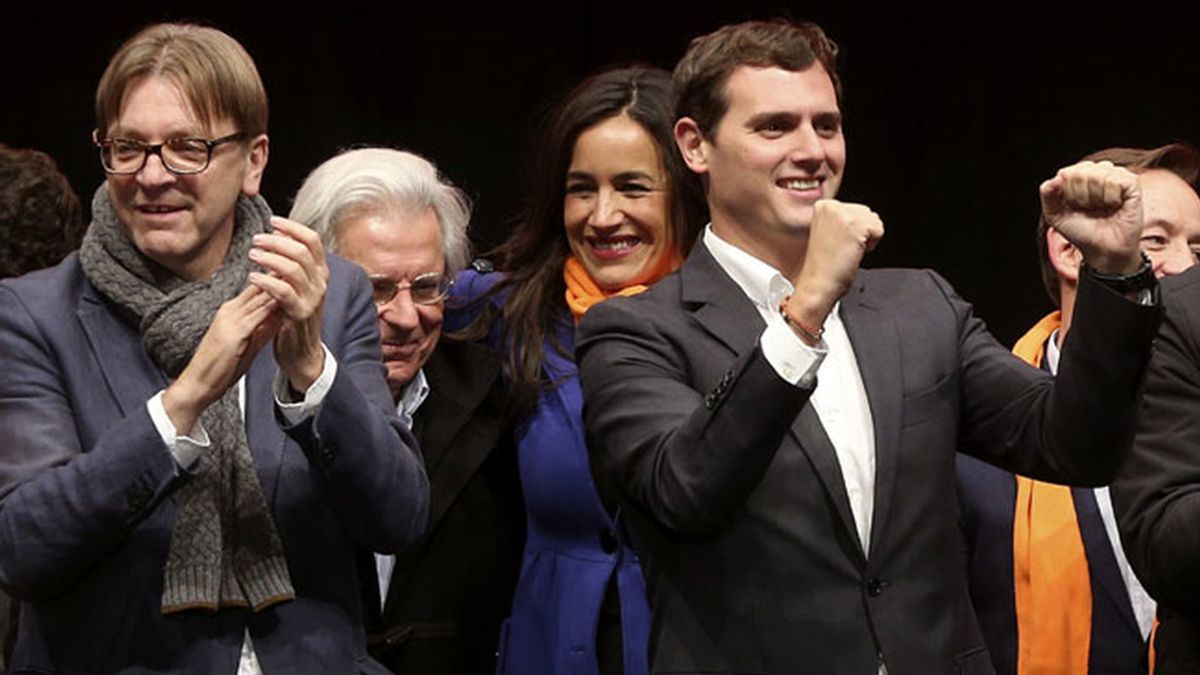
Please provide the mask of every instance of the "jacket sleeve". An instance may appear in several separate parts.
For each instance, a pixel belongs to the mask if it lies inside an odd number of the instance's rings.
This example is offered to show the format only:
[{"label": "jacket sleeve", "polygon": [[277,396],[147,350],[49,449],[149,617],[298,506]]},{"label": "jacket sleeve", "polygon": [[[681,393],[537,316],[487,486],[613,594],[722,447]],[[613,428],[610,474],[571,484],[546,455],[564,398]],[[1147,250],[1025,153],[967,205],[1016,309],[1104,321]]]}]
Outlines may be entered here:
[{"label": "jacket sleeve", "polygon": [[331,297],[338,287],[337,297],[327,298],[324,335],[338,362],[337,374],[317,414],[292,427],[276,414],[288,435],[297,442],[326,485],[329,503],[342,525],[363,546],[378,552],[395,552],[423,534],[427,525],[428,499],[428,479],[414,439],[396,415],[386,383],[375,310],[370,298],[369,285],[362,271],[344,264],[335,265],[341,271],[330,281]]},{"label": "jacket sleeve", "polygon": [[1152,355],[1132,453],[1113,486],[1112,493],[1122,539],[1131,566],[1150,594],[1164,606],[1195,612],[1200,608],[1200,471],[1200,345],[1196,344],[1200,333],[1195,303],[1200,286],[1194,284],[1178,297],[1164,291],[1167,314]]},{"label": "jacket sleeve", "polygon": [[1064,341],[1058,373],[1053,379],[1036,371],[1001,347],[939,276],[934,279],[953,305],[962,307],[960,336],[962,423],[958,449],[1007,470],[1041,480],[1079,486],[1102,486],[1111,482],[1128,453],[1132,440],[1136,409],[1154,336],[1161,318],[1161,307],[1133,304],[1084,273],[1076,299],[1073,324]]},{"label": "jacket sleeve", "polygon": [[720,529],[732,519],[761,480],[792,423],[812,392],[811,387],[793,386],[777,375],[757,346],[733,364],[712,391],[702,393],[690,387],[684,353],[649,312],[652,306],[637,299],[617,298],[592,307],[580,327],[577,348],[589,450],[598,469],[628,501],[649,514],[658,524],[682,536],[702,536]]},{"label": "jacket sleeve", "polygon": [[58,592],[123,543],[131,531],[179,484],[177,465],[158,434],[144,405],[115,421],[84,452],[73,405],[66,388],[61,359],[82,356],[57,354],[45,334],[56,327],[39,325],[14,291],[0,284],[0,585],[17,598],[32,600]]}]

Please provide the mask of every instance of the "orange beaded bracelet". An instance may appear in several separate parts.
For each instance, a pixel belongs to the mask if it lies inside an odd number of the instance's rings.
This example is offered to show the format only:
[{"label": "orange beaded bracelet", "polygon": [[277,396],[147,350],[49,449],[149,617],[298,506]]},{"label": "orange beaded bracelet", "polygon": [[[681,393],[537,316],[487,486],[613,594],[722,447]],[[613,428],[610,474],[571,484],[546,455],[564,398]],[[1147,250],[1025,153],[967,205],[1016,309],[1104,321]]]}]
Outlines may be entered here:
[{"label": "orange beaded bracelet", "polygon": [[783,299],[779,306],[779,310],[782,317],[787,324],[795,330],[797,330],[813,342],[820,342],[825,331],[824,327],[812,327],[789,313],[787,307],[791,296],[789,295]]}]

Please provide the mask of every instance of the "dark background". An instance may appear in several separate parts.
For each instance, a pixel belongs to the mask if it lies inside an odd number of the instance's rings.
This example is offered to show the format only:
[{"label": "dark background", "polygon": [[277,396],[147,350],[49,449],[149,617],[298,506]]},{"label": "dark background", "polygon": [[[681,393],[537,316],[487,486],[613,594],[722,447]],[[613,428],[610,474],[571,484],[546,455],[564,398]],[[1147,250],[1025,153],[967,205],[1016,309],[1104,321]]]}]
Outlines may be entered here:
[{"label": "dark background", "polygon": [[1089,151],[1112,145],[1152,146],[1179,139],[1200,140],[1200,68],[1197,64],[1195,10],[1172,10],[1143,2],[1112,10],[1097,5],[1031,4],[924,4],[884,7],[866,2],[621,4],[586,0],[550,5],[324,2],[318,12],[297,4],[245,3],[39,5],[17,0],[0,7],[0,143],[38,148],[54,156],[86,202],[103,177],[91,143],[94,89],[108,58],[137,28],[161,20],[197,20],[220,27],[243,43],[258,63],[271,100],[271,154],[263,191],[277,212],[287,213],[294,192],[310,169],[342,148],[370,143],[409,149],[427,156],[477,199],[473,238],[481,250],[503,239],[521,203],[534,120],[550,99],[583,76],[608,64],[640,61],[671,68],[692,37],[730,21],[778,16],[816,20],[840,43],[849,162],[841,198],[867,203],[884,217],[888,235],[865,264],[933,267],[975,303],[1001,340],[1010,343],[1050,307],[1039,281],[1033,245],[1038,182]]}]

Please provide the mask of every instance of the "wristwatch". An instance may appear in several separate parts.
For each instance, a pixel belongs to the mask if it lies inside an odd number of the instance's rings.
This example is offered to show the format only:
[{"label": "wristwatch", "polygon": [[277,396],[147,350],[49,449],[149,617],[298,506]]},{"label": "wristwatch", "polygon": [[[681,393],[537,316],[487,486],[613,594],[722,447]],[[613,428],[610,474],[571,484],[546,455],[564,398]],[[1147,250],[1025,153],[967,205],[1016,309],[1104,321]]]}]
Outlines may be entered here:
[{"label": "wristwatch", "polygon": [[1145,251],[1140,251],[1142,263],[1138,270],[1131,274],[1111,274],[1099,272],[1084,263],[1083,267],[1093,278],[1122,295],[1150,293],[1152,302],[1158,302],[1158,285],[1151,261]]}]

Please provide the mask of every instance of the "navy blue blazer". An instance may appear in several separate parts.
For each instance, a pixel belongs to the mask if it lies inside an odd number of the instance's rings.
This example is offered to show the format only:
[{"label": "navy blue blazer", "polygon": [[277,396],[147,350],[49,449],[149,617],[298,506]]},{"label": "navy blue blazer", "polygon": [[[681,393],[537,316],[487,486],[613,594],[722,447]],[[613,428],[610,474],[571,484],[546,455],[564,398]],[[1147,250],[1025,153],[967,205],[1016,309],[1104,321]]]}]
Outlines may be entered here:
[{"label": "navy blue blazer", "polygon": [[86,281],[75,254],[56,267],[0,284],[0,585],[23,602],[12,668],[15,673],[235,673],[246,630],[265,673],[385,673],[366,653],[355,563],[355,546],[393,552],[418,536],[426,523],[427,481],[411,436],[396,419],[385,384],[374,306],[362,271],[332,256],[323,317],[323,339],[338,360],[337,375],[318,413],[297,426],[287,426],[276,412],[271,385],[277,369],[269,344],[246,374],[244,408],[248,440],[261,484],[284,545],[296,599],[257,613],[242,610],[164,615],[160,612],[163,567],[176,510],[173,493],[186,479],[154,428],[145,402],[167,383],[142,346],[138,329]]},{"label": "navy blue blazer", "polygon": [[[965,552],[970,596],[985,640],[998,675],[1016,674],[1019,635],[1015,610],[1013,536],[1016,482],[1013,474],[960,453],[956,460],[961,525],[965,540]],[[1092,619],[1089,649],[1089,673],[1097,675],[1138,673],[1143,664],[1146,648],[1092,489],[1072,487],[1071,491],[1089,570],[1092,599]]]}]

